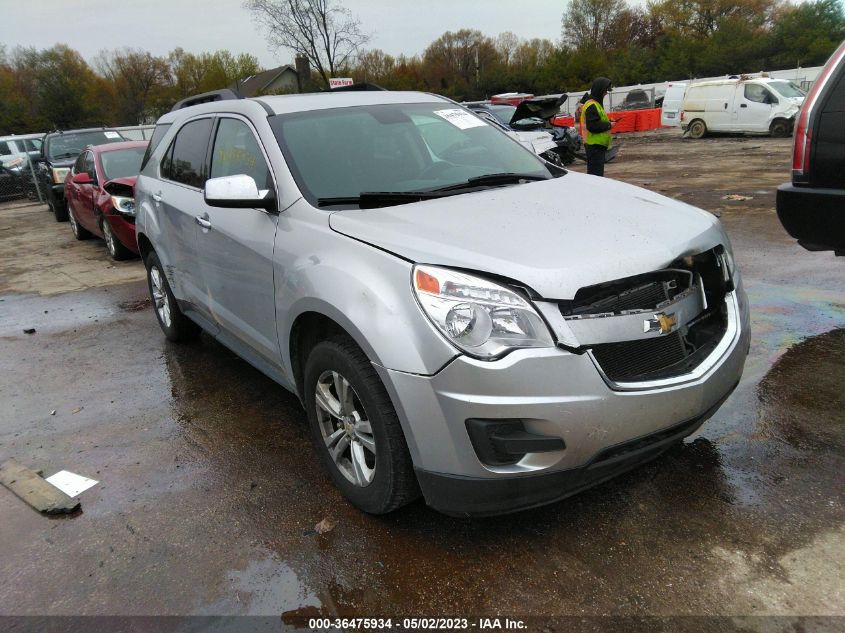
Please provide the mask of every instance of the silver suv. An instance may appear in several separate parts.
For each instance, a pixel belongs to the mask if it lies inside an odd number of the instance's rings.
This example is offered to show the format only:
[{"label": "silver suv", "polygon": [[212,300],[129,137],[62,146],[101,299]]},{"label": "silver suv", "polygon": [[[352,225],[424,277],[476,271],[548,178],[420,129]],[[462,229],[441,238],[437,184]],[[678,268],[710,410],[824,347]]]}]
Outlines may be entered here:
[{"label": "silver suv", "polygon": [[168,340],[181,341],[206,332],[299,397],[306,410],[316,450],[338,488],[358,509],[386,514],[422,494],[429,505],[450,515],[488,515],[555,502],[654,457],[696,430],[730,393],[740,378],[749,345],[749,307],[725,232],[712,214],[623,183],[568,172],[548,164],[469,111],[442,97],[411,92],[344,92],[221,101],[187,107],[165,115],[158,122],[136,186],[137,234],[158,321]]}]

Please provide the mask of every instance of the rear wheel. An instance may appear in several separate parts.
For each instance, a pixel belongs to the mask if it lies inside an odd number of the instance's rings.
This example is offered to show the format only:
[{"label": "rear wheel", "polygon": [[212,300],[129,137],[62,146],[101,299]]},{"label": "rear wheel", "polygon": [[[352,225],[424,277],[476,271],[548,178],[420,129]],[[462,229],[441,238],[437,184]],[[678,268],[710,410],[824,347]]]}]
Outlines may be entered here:
[{"label": "rear wheel", "polygon": [[104,217],[101,224],[105,243],[108,251],[113,260],[119,261],[131,258],[134,254],[124,245],[119,240],[115,235],[107,219]]},{"label": "rear wheel", "polygon": [[86,240],[91,238],[92,234],[86,229],[80,225],[75,217],[73,210],[69,207],[68,212],[68,218],[73,235],[78,240]]},{"label": "rear wheel", "polygon": [[689,136],[694,139],[700,139],[705,136],[707,132],[707,128],[705,123],[701,120],[695,120],[690,123],[687,129]]},{"label": "rear wheel", "polygon": [[160,260],[155,252],[150,252],[147,256],[145,262],[147,270],[148,285],[156,316],[160,326],[167,339],[176,342],[180,342],[193,339],[199,334],[200,328],[182,313],[166,279]]},{"label": "rear wheel", "polygon": [[353,505],[370,514],[383,514],[407,504],[418,496],[419,492],[411,460],[400,424],[384,386],[366,355],[349,337],[342,336],[316,344],[309,355],[305,366],[304,395],[314,444],[335,484]]}]

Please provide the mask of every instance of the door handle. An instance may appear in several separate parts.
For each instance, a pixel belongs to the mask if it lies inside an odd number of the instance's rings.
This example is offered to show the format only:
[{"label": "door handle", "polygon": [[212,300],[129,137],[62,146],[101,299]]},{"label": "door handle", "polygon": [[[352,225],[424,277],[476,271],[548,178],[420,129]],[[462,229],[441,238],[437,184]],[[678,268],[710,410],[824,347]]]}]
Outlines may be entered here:
[{"label": "door handle", "polygon": [[744,103],[739,106],[742,108],[747,108],[747,104],[744,104]]},{"label": "door handle", "polygon": [[728,107],[728,103],[724,103],[724,109],[727,109]]},{"label": "door handle", "polygon": [[201,216],[196,216],[195,219],[196,223],[200,226],[205,229],[210,229],[212,226],[211,222]]},{"label": "door handle", "polygon": [[152,197],[154,201],[154,202],[159,203],[162,201],[162,197],[160,193],[154,193],[153,195],[152,193]]}]

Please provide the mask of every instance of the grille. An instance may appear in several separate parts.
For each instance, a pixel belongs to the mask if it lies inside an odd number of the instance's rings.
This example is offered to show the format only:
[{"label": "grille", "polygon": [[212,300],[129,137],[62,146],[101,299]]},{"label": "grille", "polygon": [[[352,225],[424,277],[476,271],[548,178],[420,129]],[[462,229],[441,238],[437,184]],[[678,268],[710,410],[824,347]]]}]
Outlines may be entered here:
[{"label": "grille", "polygon": [[651,339],[597,345],[593,347],[593,354],[607,376],[614,381],[622,381],[643,380],[683,362],[689,352],[679,330],[668,335]]},{"label": "grille", "polygon": [[717,346],[727,329],[725,294],[732,288],[723,276],[719,262],[719,251],[715,249],[673,264],[672,268],[580,289],[572,301],[559,302],[563,317],[589,314],[622,313],[626,311],[650,311],[691,286],[694,277],[704,287],[708,308],[690,324],[668,335],[638,340],[593,345],[591,349],[595,359],[607,377],[614,382],[631,382],[669,378],[692,371]]}]

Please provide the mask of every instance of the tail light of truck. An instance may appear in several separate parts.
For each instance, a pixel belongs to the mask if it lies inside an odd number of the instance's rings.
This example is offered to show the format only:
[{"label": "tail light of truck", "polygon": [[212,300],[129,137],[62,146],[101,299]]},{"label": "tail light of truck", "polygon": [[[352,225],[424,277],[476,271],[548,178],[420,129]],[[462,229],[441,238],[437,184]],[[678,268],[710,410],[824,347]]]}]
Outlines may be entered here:
[{"label": "tail light of truck", "polygon": [[809,93],[805,99],[797,120],[794,135],[792,170],[792,183],[808,183],[810,175],[813,131],[812,126],[812,113],[821,93],[831,77],[833,73],[845,56],[845,43],[844,41],[827,62],[814,83]]},{"label": "tail light of truck", "polygon": [[680,113],[680,121],[684,121],[685,119],[685,113],[686,112],[682,111]]}]

